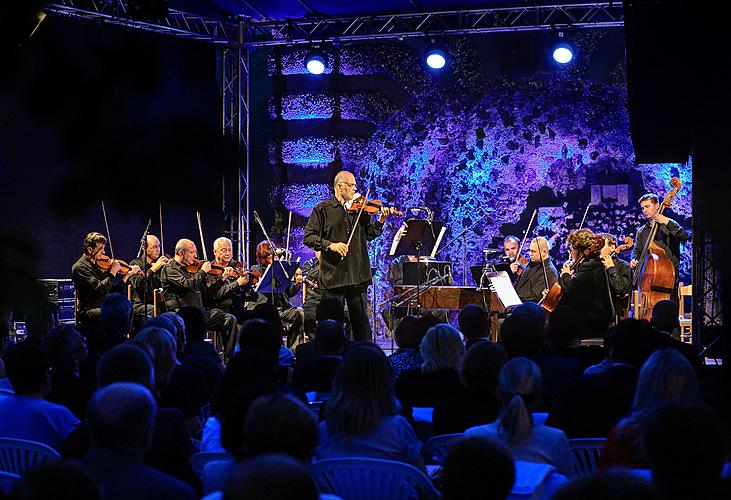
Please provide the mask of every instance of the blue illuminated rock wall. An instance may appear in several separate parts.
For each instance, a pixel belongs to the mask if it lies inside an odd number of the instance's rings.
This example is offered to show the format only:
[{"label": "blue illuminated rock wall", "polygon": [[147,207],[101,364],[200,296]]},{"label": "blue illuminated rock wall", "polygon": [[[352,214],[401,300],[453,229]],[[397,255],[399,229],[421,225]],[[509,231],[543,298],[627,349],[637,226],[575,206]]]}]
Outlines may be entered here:
[{"label": "blue illuminated rock wall", "polygon": [[[280,182],[270,188],[270,200],[278,215],[273,234],[285,237],[287,209],[295,213],[292,244],[295,254],[307,260],[313,253],[301,245],[302,228],[313,206],[331,194],[330,182],[335,172],[345,167],[355,172],[361,193],[370,188],[373,196],[401,207],[428,205],[448,228],[447,241],[487,214],[466,236],[467,266],[481,263],[483,248],[498,246],[506,233],[521,237],[534,210],[538,209],[537,225],[530,236],[545,235],[552,243],[551,253],[558,267],[566,257],[565,240],[570,230],[577,228],[588,204],[593,202],[584,225],[594,231],[633,236],[641,221],[636,198],[645,192],[667,193],[671,176],[678,176],[685,183],[669,214],[691,231],[691,164],[640,165],[634,162],[626,104],[623,51],[607,48],[608,33],[587,32],[577,39],[578,62],[564,69],[542,62],[536,67],[516,70],[503,60],[498,67],[486,61],[478,38],[452,40],[446,47],[450,62],[442,75],[433,75],[421,64],[422,49],[404,43],[346,47],[327,54],[330,75],[316,91],[287,90],[269,98],[269,118],[282,125],[285,136],[269,145],[269,159]],[[383,236],[370,245],[371,261],[377,264],[378,301],[387,290],[388,249],[400,219],[388,223]],[[269,73],[307,78],[302,48],[271,54],[268,60]],[[438,254],[438,259],[453,261],[457,284],[461,283],[463,239]],[[684,245],[680,280],[690,283],[691,243]],[[361,80],[364,90],[353,90]]]}]

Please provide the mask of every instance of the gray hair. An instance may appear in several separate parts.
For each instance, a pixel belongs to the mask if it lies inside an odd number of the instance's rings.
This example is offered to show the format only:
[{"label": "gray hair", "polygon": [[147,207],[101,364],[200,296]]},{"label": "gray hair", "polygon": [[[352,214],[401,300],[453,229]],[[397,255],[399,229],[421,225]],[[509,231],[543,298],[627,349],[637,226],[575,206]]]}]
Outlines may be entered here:
[{"label": "gray hair", "polygon": [[153,353],[153,359],[155,378],[155,387],[159,392],[170,382],[177,362],[176,355],[177,346],[176,341],[172,333],[162,328],[156,327],[143,328],[134,338],[146,345]]},{"label": "gray hair", "polygon": [[426,374],[435,372],[439,370],[460,369],[463,356],[465,352],[464,345],[459,331],[453,327],[447,324],[439,324],[430,328],[422,340],[420,346],[421,355],[424,361],[421,367],[422,373]]},{"label": "gray hair", "polygon": [[214,251],[217,250],[222,243],[226,242],[233,248],[232,242],[229,238],[225,237],[220,237],[213,241],[213,247]]}]

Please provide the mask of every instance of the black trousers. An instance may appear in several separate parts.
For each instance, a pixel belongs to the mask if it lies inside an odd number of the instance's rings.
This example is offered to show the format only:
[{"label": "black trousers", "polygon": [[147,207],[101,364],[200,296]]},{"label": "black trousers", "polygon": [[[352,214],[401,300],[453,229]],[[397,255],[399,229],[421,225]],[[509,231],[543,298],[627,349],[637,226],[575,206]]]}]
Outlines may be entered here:
[{"label": "black trousers", "polygon": [[353,337],[355,341],[372,341],[372,331],[368,317],[367,288],[368,284],[335,288],[326,290],[322,289],[323,297],[337,297],[344,301],[347,305],[348,311],[353,333]]},{"label": "black trousers", "polygon": [[288,330],[287,347],[291,349],[295,348],[300,344],[304,342],[304,328],[305,314],[302,308],[298,307],[292,307],[290,308],[280,310],[279,313],[282,322],[288,326]]},{"label": "black trousers", "polygon": [[205,329],[220,332],[224,346],[224,357],[227,361],[233,354],[237,340],[237,322],[235,316],[217,308],[204,309],[205,321]]}]

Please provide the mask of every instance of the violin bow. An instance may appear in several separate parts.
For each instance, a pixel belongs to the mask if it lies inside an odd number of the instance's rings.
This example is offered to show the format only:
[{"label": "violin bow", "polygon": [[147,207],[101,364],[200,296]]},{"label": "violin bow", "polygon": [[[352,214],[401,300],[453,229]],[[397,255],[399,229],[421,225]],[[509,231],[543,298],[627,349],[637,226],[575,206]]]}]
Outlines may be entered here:
[{"label": "violin bow", "polygon": [[582,229],[588,214],[588,212],[592,204],[590,203],[589,203],[586,208],[584,213],[580,224],[578,230],[580,230]]},{"label": "violin bow", "polygon": [[197,222],[198,226],[201,245],[203,257],[204,261],[208,261],[207,253],[204,240],[203,234],[201,217],[200,212],[197,211],[196,214]]},{"label": "violin bow", "polygon": [[[364,209],[368,201],[368,197],[370,192],[370,187],[366,193],[363,204],[359,210],[354,223],[353,228],[346,244],[349,247],[350,244],[358,226],[359,220]],[[346,256],[341,256],[341,262],[345,257]]]},{"label": "violin bow", "polygon": [[534,211],[527,227],[522,241],[518,252],[513,262],[513,263],[517,262],[521,255],[531,227],[535,218],[537,214],[538,209],[534,209]]},{"label": "violin bow", "polygon": [[104,201],[102,199],[101,204],[107,234],[107,238],[109,245],[111,257],[112,260],[114,260],[114,253],[111,236],[108,221],[105,205]]},{"label": "violin bow", "polygon": [[164,239],[163,222],[163,218],[162,205],[163,204],[159,203],[159,214],[160,236],[160,255],[165,256],[164,247]]},{"label": "violin bow", "polygon": [[289,210],[288,221],[287,235],[285,251],[285,260],[290,260],[289,257],[289,250],[290,238],[291,228],[292,216],[292,212],[293,211]]},{"label": "violin bow", "polygon": [[[543,269],[544,281],[546,289],[550,289],[548,282],[547,274],[546,265],[545,261],[542,256],[542,250],[541,250],[539,240],[536,240],[536,241],[541,259],[542,269]],[[549,256],[548,251],[548,244],[546,241],[546,247],[547,253]]]}]

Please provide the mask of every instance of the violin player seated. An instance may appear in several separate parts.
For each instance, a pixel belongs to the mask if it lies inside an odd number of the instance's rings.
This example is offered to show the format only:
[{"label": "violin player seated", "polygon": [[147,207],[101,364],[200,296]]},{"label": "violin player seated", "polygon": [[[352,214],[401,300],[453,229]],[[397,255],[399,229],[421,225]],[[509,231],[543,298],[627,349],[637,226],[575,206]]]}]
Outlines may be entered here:
[{"label": "violin player seated", "polygon": [[524,268],[516,261],[511,264],[511,271],[519,276],[514,286],[519,297],[523,301],[540,302],[544,294],[544,290],[549,290],[558,279],[558,273],[550,258],[548,241],[542,237],[536,237],[531,242],[529,248],[529,254],[530,260]]},{"label": "violin player seated", "polygon": [[85,237],[82,244],[83,254],[72,267],[71,275],[78,298],[77,321],[89,324],[98,324],[101,313],[101,304],[104,298],[111,292],[120,292],[126,296],[125,286],[130,277],[140,273],[139,267],[135,265],[131,266],[123,262],[104,255],[107,239],[104,235],[98,232],[90,232]]}]

